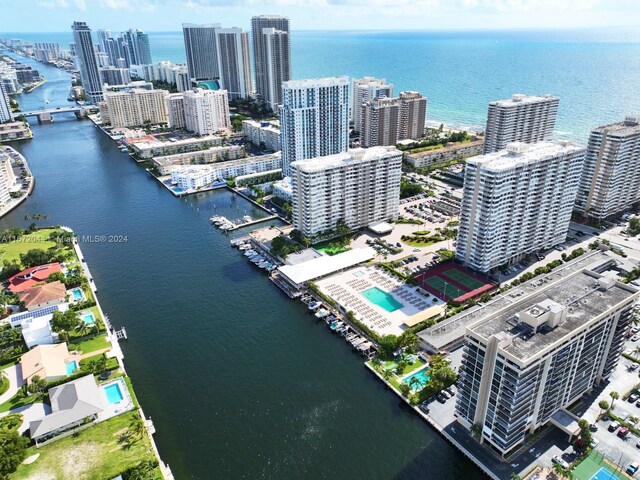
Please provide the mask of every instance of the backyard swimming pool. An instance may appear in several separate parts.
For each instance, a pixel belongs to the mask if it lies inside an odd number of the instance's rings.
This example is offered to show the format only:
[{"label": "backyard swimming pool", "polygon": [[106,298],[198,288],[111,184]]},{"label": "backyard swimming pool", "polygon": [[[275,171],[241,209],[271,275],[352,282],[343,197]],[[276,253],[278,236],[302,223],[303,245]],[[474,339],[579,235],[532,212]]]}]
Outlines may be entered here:
[{"label": "backyard swimming pool", "polygon": [[377,287],[375,287],[362,291],[361,294],[368,300],[372,303],[384,309],[389,312],[392,312],[397,310],[403,308],[403,304],[397,301],[393,296]]},{"label": "backyard swimming pool", "polygon": [[72,375],[77,369],[78,371],[78,365],[77,361],[73,360],[73,361],[68,362],[65,364],[66,368],[66,374],[68,375]]},{"label": "backyard swimming pool", "polygon": [[86,312],[82,314],[81,318],[84,322],[87,325],[91,325],[95,324],[95,318],[92,312]]},{"label": "backyard swimming pool", "polygon": [[74,288],[72,291],[72,298],[74,301],[78,301],[83,299],[83,293],[81,289],[79,288]]},{"label": "backyard swimming pool", "polygon": [[[430,378],[427,374],[428,367],[425,367],[418,371],[403,379],[403,383],[411,386],[413,390],[417,391],[423,388],[428,382]],[[411,385],[412,379],[416,378],[419,384]]]},{"label": "backyard swimming pool", "polygon": [[104,388],[109,404],[117,404],[121,402],[124,398],[119,382],[117,383],[113,383],[104,387]]}]

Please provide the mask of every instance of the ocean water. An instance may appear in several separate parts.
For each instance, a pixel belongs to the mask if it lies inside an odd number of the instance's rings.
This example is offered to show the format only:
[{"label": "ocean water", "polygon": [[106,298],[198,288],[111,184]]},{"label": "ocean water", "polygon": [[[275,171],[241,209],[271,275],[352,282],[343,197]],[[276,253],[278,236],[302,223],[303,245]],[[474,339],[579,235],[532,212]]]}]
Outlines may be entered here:
[{"label": "ocean water", "polygon": [[[500,32],[429,32],[425,31],[393,32],[360,31],[356,32],[334,31],[329,32],[297,31],[292,32],[292,74],[295,79],[339,75],[346,75],[351,77],[374,76],[385,78],[394,84],[396,92],[415,89],[429,98],[428,119],[461,128],[483,129],[488,101],[509,97],[514,93],[539,94],[551,93],[561,98],[555,134],[585,144],[591,127],[621,119],[626,115],[640,113],[640,96],[637,89],[640,76],[640,30],[629,28],[595,30]],[[176,62],[185,61],[181,32],[151,32],[150,41],[154,61],[169,60]],[[65,32],[33,34],[17,33],[0,35],[36,41],[57,41],[65,46],[71,39],[71,34]]]}]

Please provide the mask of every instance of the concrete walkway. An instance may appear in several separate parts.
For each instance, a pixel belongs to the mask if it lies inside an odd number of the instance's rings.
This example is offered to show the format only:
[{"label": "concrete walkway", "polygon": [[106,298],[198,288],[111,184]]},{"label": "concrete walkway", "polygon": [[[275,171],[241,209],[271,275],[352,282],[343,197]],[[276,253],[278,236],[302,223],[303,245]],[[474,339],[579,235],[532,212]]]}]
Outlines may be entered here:
[{"label": "concrete walkway", "polygon": [[51,413],[51,408],[49,405],[42,403],[36,403],[20,407],[7,412],[0,413],[0,418],[12,414],[18,413],[23,415],[23,422],[17,431],[22,434],[29,429],[30,422],[37,420]]},{"label": "concrete walkway", "polygon": [[4,403],[13,397],[18,391],[24,383],[22,376],[22,371],[20,365],[16,365],[7,368],[1,372],[6,375],[9,380],[10,384],[9,389],[4,394],[0,395],[0,404]]}]

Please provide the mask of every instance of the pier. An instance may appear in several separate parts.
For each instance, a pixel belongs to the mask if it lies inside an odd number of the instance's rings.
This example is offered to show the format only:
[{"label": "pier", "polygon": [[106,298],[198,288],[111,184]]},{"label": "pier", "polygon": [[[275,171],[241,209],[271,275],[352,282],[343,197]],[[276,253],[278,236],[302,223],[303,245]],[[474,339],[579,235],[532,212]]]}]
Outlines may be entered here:
[{"label": "pier", "polygon": [[240,228],[246,227],[258,224],[267,221],[281,218],[277,215],[272,215],[270,216],[261,218],[253,220],[252,221],[236,225],[233,227],[227,230],[228,231],[232,231],[236,230]]}]

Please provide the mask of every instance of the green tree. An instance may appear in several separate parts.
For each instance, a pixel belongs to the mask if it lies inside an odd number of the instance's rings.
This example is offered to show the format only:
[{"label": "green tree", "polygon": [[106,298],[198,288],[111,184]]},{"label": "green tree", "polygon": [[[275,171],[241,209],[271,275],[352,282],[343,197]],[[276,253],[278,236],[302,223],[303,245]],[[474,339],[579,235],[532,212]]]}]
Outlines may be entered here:
[{"label": "green tree", "polygon": [[399,338],[399,345],[404,349],[409,352],[415,352],[419,345],[419,338],[415,333],[411,332],[404,332]]},{"label": "green tree", "polygon": [[388,334],[380,338],[379,343],[380,346],[386,356],[391,356],[398,347],[398,337],[392,334]]},{"label": "green tree", "polygon": [[51,327],[55,332],[64,334],[66,338],[66,341],[68,341],[69,332],[73,331],[78,325],[78,318],[76,313],[70,309],[65,312],[55,311],[53,314],[51,322]]},{"label": "green tree", "polygon": [[640,234],[640,216],[634,216],[629,222],[629,226],[627,230],[630,236],[635,236],[639,234]]},{"label": "green tree", "polygon": [[0,280],[5,280],[22,271],[22,267],[15,260],[10,262],[4,259],[2,271],[0,273]]},{"label": "green tree", "polygon": [[37,266],[49,263],[51,259],[51,254],[45,250],[39,249],[32,249],[25,253],[26,254],[21,254],[20,257],[22,265],[26,268]]},{"label": "green tree", "polygon": [[27,388],[27,391],[32,394],[37,396],[37,398],[42,398],[47,389],[48,383],[45,379],[37,375],[34,375],[31,380]]},{"label": "green tree", "polygon": [[351,231],[351,230],[343,219],[339,219],[336,223],[335,229],[336,233],[339,237],[345,237],[349,235]]},{"label": "green tree", "polygon": [[0,431],[0,480],[4,480],[8,479],[10,474],[13,473],[26,457],[26,451],[29,444],[29,439],[18,434],[15,429],[10,431]]},{"label": "green tree", "polygon": [[578,421],[578,425],[580,428],[580,437],[585,447],[589,446],[592,440],[592,435],[590,429],[590,425],[587,420],[583,418]]},{"label": "green tree", "polygon": [[402,199],[418,195],[424,192],[423,186],[408,181],[402,178],[400,189],[400,198]]},{"label": "green tree", "polygon": [[619,393],[616,391],[611,391],[609,394],[612,399],[610,406],[610,407],[612,410],[615,400],[619,399]]},{"label": "green tree", "polygon": [[137,437],[141,439],[147,434],[146,427],[143,420],[140,416],[136,414],[132,419],[129,425],[128,430],[131,435]]},{"label": "green tree", "polygon": [[600,409],[600,416],[606,411],[609,409],[609,402],[608,402],[605,400],[600,400],[598,404],[598,406]]},{"label": "green tree", "polygon": [[403,396],[408,397],[411,391],[411,387],[407,384],[403,382],[404,383],[400,383],[399,387],[400,391]]},{"label": "green tree", "polygon": [[57,281],[61,281],[59,282],[65,283],[66,279],[64,273],[60,272],[52,272],[46,280],[47,283],[51,283]]},{"label": "green tree", "polygon": [[144,460],[131,469],[123,475],[125,480],[154,480],[158,477],[155,476],[155,470],[159,463],[155,460]]}]

